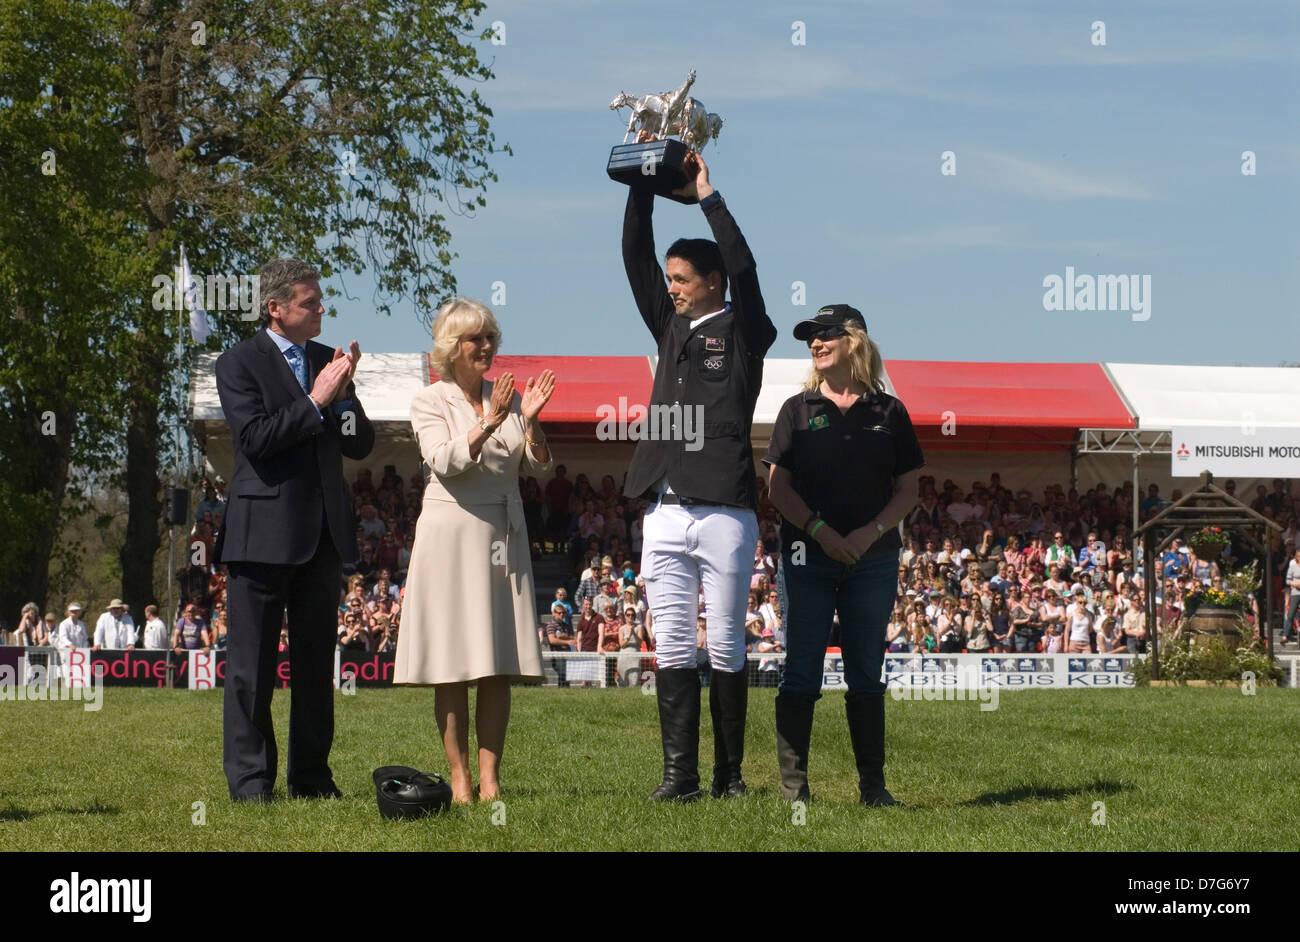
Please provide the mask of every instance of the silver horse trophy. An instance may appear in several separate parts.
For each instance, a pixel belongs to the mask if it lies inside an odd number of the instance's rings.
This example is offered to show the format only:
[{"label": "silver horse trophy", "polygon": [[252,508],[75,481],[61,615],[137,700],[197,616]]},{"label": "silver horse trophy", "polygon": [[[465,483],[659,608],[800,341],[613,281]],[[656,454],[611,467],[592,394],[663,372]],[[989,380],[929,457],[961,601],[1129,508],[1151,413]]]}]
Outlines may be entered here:
[{"label": "silver horse trophy", "polygon": [[[711,140],[719,136],[723,122],[719,115],[709,112],[700,101],[688,95],[696,77],[696,72],[691,70],[683,84],[676,90],[636,98],[621,92],[610,104],[611,111],[628,106],[631,112],[623,143],[612,148],[606,171],[612,179],[630,186],[649,188],[657,194],[685,203],[695,203],[696,199],[673,194],[672,190],[685,186],[695,176],[683,168],[691,149],[699,151]],[[628,143],[628,139],[641,130],[658,139]]]}]

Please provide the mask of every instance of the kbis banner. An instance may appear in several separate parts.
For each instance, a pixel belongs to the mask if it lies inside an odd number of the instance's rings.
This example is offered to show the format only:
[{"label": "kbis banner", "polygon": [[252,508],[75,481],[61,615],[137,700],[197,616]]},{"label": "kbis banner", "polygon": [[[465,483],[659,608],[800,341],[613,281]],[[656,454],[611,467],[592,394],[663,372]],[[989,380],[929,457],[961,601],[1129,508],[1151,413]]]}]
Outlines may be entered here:
[{"label": "kbis banner", "polygon": [[[1133,655],[1125,654],[1090,655],[1036,654],[886,654],[881,679],[889,687],[912,689],[926,688],[971,690],[994,687],[1004,690],[1029,689],[1105,689],[1130,688],[1134,686],[1131,664]],[[846,690],[842,657],[828,654],[824,661],[823,689]]]}]

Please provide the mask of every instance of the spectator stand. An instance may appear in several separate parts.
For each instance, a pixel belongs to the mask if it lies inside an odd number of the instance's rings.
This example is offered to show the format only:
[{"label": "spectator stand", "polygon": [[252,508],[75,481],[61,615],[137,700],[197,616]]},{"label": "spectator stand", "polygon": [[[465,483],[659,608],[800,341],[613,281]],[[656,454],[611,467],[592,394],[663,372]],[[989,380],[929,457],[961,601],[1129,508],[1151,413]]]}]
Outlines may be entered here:
[{"label": "spectator stand", "polygon": [[[1125,457],[1131,460],[1134,494],[1146,493],[1139,480],[1140,465],[1146,480],[1166,488],[1175,485],[1169,466],[1172,429],[1184,426],[1216,426],[1239,429],[1247,419],[1260,428],[1294,428],[1300,423],[1294,405],[1300,398],[1300,371],[1290,368],[1193,366],[1107,362],[1100,365],[1128,412],[1140,419],[1140,428],[1123,423],[1089,423],[1078,431],[1077,455],[1089,457],[1086,465],[1090,474],[1117,477]],[[1240,477],[1237,481],[1239,494],[1249,494],[1260,481]],[[1138,506],[1135,501],[1133,529],[1136,535]]]},{"label": "spectator stand", "polygon": [[[971,363],[888,359],[885,363],[885,390],[906,403],[927,456],[927,471],[937,476],[978,480],[998,466],[1006,480],[1038,492],[1047,482],[1066,481],[1077,487],[1128,475],[1132,462],[1142,461],[1144,478],[1166,489],[1176,486],[1167,468],[1157,466],[1165,444],[1148,436],[1180,424],[1239,424],[1248,409],[1259,426],[1296,426],[1294,403],[1300,395],[1300,370],[1278,368],[1175,366],[1111,363]],[[507,370],[524,379],[549,367],[557,373],[556,393],[545,414],[544,426],[556,449],[556,461],[598,479],[607,472],[620,482],[635,446],[619,422],[637,404],[649,401],[656,356],[496,356],[489,380]],[[376,448],[364,464],[377,474],[385,464],[418,468],[420,457],[408,420],[413,394],[436,379],[425,353],[365,353],[356,374],[358,392],[376,429]],[[215,385],[215,352],[197,357],[191,384],[190,423],[213,472],[229,477],[234,464],[228,430]],[[756,405],[752,430],[756,474],[781,403],[800,390],[810,368],[806,358],[768,358],[764,362],[764,384]],[[1088,432],[1132,433],[1144,446],[1136,451],[1103,445]],[[345,459],[345,477],[354,480],[359,464]],[[1243,494],[1255,483],[1239,480]]]}]

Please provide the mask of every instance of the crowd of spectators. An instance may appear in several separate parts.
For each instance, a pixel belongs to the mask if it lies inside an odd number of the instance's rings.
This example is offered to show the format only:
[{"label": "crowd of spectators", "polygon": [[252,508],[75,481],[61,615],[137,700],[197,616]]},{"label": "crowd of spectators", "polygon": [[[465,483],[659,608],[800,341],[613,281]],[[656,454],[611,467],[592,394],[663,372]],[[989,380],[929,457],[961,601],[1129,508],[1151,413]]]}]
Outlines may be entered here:
[{"label": "crowd of spectators", "polygon": [[[1133,488],[1130,481],[1113,488],[1100,484],[1083,492],[1051,484],[1037,500],[1030,490],[1007,488],[997,472],[963,490],[951,479],[939,486],[933,476],[921,476],[917,502],[901,524],[904,538],[895,608],[887,630],[891,651],[990,652],[1109,652],[1146,650],[1145,593],[1140,546],[1135,560],[1132,551]],[[625,588],[644,606],[644,588],[636,574],[645,501],[624,499],[608,474],[597,491],[581,473],[571,483],[562,465],[544,488],[526,482],[523,493],[534,495],[530,532],[543,534],[544,550],[567,552],[575,572],[556,597],[572,595],[578,607],[589,597],[606,623],[618,620],[617,602]],[[784,639],[774,576],[780,548],[779,515],[758,479],[760,533],[746,623],[747,650],[760,654],[783,650]],[[1222,589],[1224,576],[1217,561],[1199,560],[1191,549],[1176,541],[1155,562],[1154,600],[1166,628],[1177,632],[1188,597],[1208,588]],[[1271,492],[1261,484],[1249,506],[1285,528],[1273,536],[1275,597],[1286,605],[1285,571],[1299,535],[1300,499],[1290,491],[1290,481],[1275,480]],[[1176,488],[1166,500],[1152,483],[1138,503],[1139,523],[1184,495]],[[584,650],[574,636],[546,628],[542,634],[553,650]],[[1234,565],[1244,565],[1257,558],[1245,545],[1228,549]],[[1246,617],[1258,626],[1258,592],[1246,598]],[[642,650],[653,651],[653,618],[646,616]],[[598,635],[603,650],[614,650],[613,625]],[[701,666],[706,671],[703,638],[708,613],[700,610]],[[777,670],[776,659],[760,661],[760,669]],[[621,567],[613,565],[619,551],[627,552]],[[1236,484],[1229,479],[1223,488],[1235,496]]]},{"label": "crowd of spectators", "polygon": [[[195,606],[188,606],[170,633],[161,618],[156,604],[147,605],[144,610],[145,624],[137,626],[126,603],[114,598],[98,617],[92,630],[83,618],[83,609],[79,602],[71,602],[66,608],[66,616],[61,622],[52,610],[40,615],[36,603],[26,603],[21,612],[17,628],[4,639],[5,643],[21,646],[67,648],[90,648],[94,650],[163,650],[169,648],[225,646],[224,603],[220,603],[213,621],[220,634],[216,637],[211,626],[201,621],[197,630],[185,633],[186,618],[196,621]],[[182,644],[179,640],[183,635],[188,643]],[[190,639],[200,643],[189,644]]]},{"label": "crowd of spectators", "polygon": [[[1189,593],[1223,584],[1219,566],[1175,542],[1155,563],[1155,585],[1144,586],[1141,558],[1132,558],[1132,483],[1079,490],[1049,485],[1037,499],[1029,490],[1006,487],[997,471],[966,489],[922,475],[917,502],[901,524],[905,547],[900,558],[896,604],[887,630],[891,651],[1083,651],[1145,651],[1144,604],[1149,587],[1167,625],[1177,625]],[[620,653],[618,678],[644,668],[640,656],[654,652],[653,622],[639,568],[646,500],[625,498],[611,474],[602,476],[598,488],[581,472],[570,480],[565,465],[557,465],[550,481],[523,478],[520,487],[533,557],[562,561],[569,574],[539,619],[539,634],[544,650]],[[169,631],[152,604],[139,630],[119,599],[88,629],[75,602],[63,620],[28,603],[10,642],[92,647],[122,640],[127,647],[223,649],[226,636],[225,567],[212,563],[212,546],[227,503],[222,480],[204,480],[188,542],[190,565],[177,572],[180,600]],[[345,570],[338,606],[338,643],[342,649],[364,653],[396,651],[404,586],[425,480],[419,471],[405,480],[388,464],[377,485],[364,467],[350,485],[360,560]],[[780,653],[785,645],[776,578],[780,517],[758,478],[759,528],[746,622],[747,649],[754,654]],[[1300,496],[1291,493],[1290,481],[1275,480],[1271,491],[1260,484],[1248,505],[1284,529],[1273,537],[1275,597],[1285,611],[1290,587],[1282,580],[1300,537]],[[1141,522],[1183,495],[1176,488],[1166,500],[1152,483],[1137,504]],[[780,659],[759,659],[760,683],[775,683]],[[701,673],[708,674],[704,637],[708,614],[701,600],[699,643]],[[1237,565],[1251,561],[1250,547],[1229,548]],[[1247,600],[1247,617],[1257,624],[1259,605],[1254,596]],[[1236,483],[1228,480],[1223,489],[1235,495]],[[288,647],[287,630],[281,632],[281,649]]]},{"label": "crowd of spectators", "polygon": [[[1176,540],[1154,561],[1155,583],[1145,586],[1140,546],[1135,560],[1132,551],[1132,483],[1111,489],[1101,484],[1082,493],[1050,485],[1039,502],[1029,491],[1004,488],[996,472],[986,484],[977,480],[966,493],[949,480],[939,490],[932,476],[922,476],[917,504],[905,520],[905,547],[898,570],[898,594],[886,637],[891,651],[1088,652],[1144,651],[1147,643],[1144,608],[1149,590],[1166,629],[1177,633],[1189,598],[1209,588],[1223,590],[1225,574],[1217,561],[1199,560],[1193,550]],[[1275,598],[1284,599],[1282,579],[1288,559],[1295,552],[1297,502],[1285,481],[1277,480],[1271,493],[1261,484],[1251,508],[1286,527],[1273,537],[1274,571],[1264,576],[1275,581]],[[1184,495],[1176,488],[1166,501],[1153,483],[1138,504],[1140,522]],[[1244,545],[1227,549],[1235,566],[1264,560]],[[1245,616],[1258,631],[1259,606],[1257,592],[1245,598]],[[1226,481],[1225,490],[1235,495],[1236,482]]]}]

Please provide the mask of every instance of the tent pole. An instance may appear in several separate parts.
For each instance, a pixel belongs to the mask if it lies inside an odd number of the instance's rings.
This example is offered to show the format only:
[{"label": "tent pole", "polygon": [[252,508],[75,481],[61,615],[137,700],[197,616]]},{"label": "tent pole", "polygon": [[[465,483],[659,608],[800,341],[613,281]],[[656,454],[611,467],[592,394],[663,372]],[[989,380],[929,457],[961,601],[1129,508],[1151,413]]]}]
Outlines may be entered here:
[{"label": "tent pole", "polygon": [[[1274,598],[1272,542],[1266,526],[1262,531],[1266,549],[1265,556],[1265,570],[1263,579],[1265,590],[1265,608],[1259,617],[1261,637],[1265,639],[1265,647],[1271,662],[1275,661],[1276,655],[1273,638],[1272,616],[1274,605]],[[1287,606],[1283,608],[1283,623],[1282,630],[1284,639],[1289,627],[1286,621]],[[1288,593],[1284,593],[1282,598],[1289,602]]]},{"label": "tent pole", "polygon": [[1133,494],[1131,511],[1132,521],[1132,550],[1134,569],[1136,573],[1138,564],[1138,551],[1139,543],[1137,533],[1139,522],[1139,512],[1140,490],[1138,463],[1138,453],[1134,452],[1132,457],[1133,463]]},{"label": "tent pole", "polygon": [[1155,601],[1155,590],[1156,578],[1154,564],[1155,553],[1151,552],[1154,536],[1148,531],[1143,537],[1144,553],[1144,577],[1146,584],[1144,595],[1144,607],[1146,615],[1147,639],[1150,647],[1151,675],[1153,680],[1160,680],[1159,647],[1159,637],[1163,612],[1158,610]]}]

